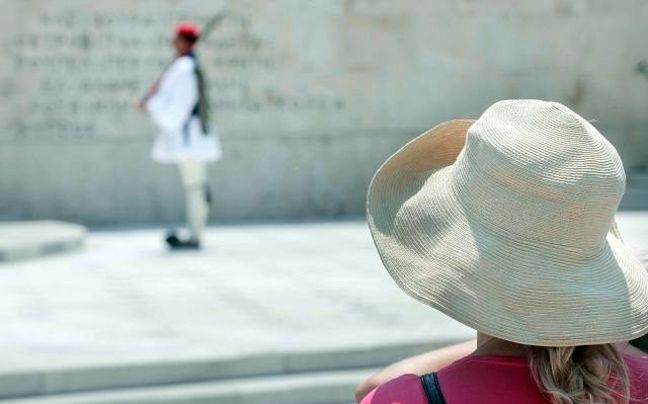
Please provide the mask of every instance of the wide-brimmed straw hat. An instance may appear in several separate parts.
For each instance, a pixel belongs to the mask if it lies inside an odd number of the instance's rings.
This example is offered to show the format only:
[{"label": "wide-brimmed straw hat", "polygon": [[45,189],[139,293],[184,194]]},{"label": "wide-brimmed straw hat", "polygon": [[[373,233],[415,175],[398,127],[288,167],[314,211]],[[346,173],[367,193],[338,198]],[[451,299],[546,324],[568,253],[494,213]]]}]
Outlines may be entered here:
[{"label": "wide-brimmed straw hat", "polygon": [[546,346],[572,346],[614,342],[632,339],[648,332],[648,273],[626,247],[613,229],[615,212],[625,189],[625,175],[621,160],[613,146],[587,121],[562,104],[535,100],[508,100],[495,103],[477,120],[454,120],[439,125],[410,142],[385,162],[372,180],[367,200],[368,221],[377,248],[387,270],[400,287],[412,297],[483,333],[522,344]]}]

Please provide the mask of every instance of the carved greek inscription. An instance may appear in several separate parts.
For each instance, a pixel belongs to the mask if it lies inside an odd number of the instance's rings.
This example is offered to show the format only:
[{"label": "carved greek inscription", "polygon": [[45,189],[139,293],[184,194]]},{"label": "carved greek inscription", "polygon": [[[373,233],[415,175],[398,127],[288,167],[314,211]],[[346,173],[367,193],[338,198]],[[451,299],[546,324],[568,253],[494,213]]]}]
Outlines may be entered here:
[{"label": "carved greek inscription", "polygon": [[[211,17],[202,13],[186,13],[174,11],[121,11],[63,10],[49,9],[34,14],[34,21],[6,38],[3,48],[16,76],[12,101],[16,107],[16,117],[7,126],[0,136],[13,136],[18,139],[70,139],[120,136],[147,131],[137,116],[133,106],[168,64],[173,55],[170,46],[170,28],[179,21],[188,20],[203,24]],[[226,18],[221,26],[199,47],[199,58],[207,77],[213,114],[217,122],[221,113],[241,115],[272,112],[283,113],[337,113],[345,109],[343,97],[304,90],[296,93],[285,91],[286,84],[272,78],[286,67],[280,51],[284,45],[272,42],[272,36],[264,37],[256,33],[254,17],[233,13]],[[123,127],[124,122],[132,123],[135,127]]]}]

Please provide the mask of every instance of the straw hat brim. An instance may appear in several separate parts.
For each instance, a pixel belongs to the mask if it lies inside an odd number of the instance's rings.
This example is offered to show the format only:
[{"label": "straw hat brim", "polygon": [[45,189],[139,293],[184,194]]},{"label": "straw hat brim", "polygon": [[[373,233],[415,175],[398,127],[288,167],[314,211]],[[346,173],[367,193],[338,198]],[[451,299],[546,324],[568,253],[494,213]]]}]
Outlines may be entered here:
[{"label": "straw hat brim", "polygon": [[372,180],[367,199],[367,214],[371,233],[385,267],[401,289],[420,302],[435,308],[466,325],[489,335],[522,344],[544,346],[565,346],[594,344],[624,341],[648,333],[648,273],[614,232],[610,232],[602,249],[596,256],[586,259],[539,241],[523,240],[512,234],[484,223],[466,210],[454,194],[452,176],[453,164],[463,149],[467,132],[474,120],[454,120],[439,125],[410,142],[385,162]]}]

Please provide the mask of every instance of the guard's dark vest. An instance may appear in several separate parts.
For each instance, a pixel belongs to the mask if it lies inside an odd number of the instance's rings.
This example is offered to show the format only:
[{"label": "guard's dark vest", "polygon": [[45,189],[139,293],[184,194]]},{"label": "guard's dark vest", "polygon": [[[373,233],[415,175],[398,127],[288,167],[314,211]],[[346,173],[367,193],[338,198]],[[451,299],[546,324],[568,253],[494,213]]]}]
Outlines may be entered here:
[{"label": "guard's dark vest", "polygon": [[195,72],[198,84],[198,100],[195,106],[190,119],[194,116],[198,117],[205,135],[209,134],[209,104],[207,88],[206,79],[200,66],[198,59],[195,54],[188,55],[194,60],[195,66]]}]

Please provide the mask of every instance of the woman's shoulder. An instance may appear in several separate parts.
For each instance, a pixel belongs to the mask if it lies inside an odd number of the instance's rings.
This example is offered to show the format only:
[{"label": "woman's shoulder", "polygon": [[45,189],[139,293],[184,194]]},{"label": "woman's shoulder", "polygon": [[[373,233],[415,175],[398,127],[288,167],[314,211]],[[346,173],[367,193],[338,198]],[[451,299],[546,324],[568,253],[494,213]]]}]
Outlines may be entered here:
[{"label": "woman's shoulder", "polygon": [[648,356],[637,356],[625,355],[625,359],[628,369],[630,381],[631,383],[633,402],[647,402],[648,398]]},{"label": "woman's shoulder", "polygon": [[644,371],[644,372],[648,371],[648,355],[643,356],[629,355],[625,354],[624,358],[628,367],[631,372],[636,371]]},{"label": "woman's shoulder", "polygon": [[390,404],[394,403],[421,404],[427,404],[427,399],[424,393],[421,380],[419,376],[411,374],[406,374],[390,381],[378,387],[368,394],[361,402],[361,404]]},{"label": "woman's shoulder", "polygon": [[[418,404],[427,404],[427,399],[424,392],[420,376],[412,374],[406,374],[390,381],[376,388],[362,400],[360,404],[393,404],[397,403]],[[477,363],[485,365],[496,365],[515,372],[521,368],[525,369],[528,365],[525,360],[518,358],[472,358],[473,360],[461,360],[441,371],[443,377],[453,373],[461,373],[465,368],[464,363],[469,362],[473,365]],[[648,397],[648,357],[625,356],[635,393],[643,397]],[[534,385],[531,379],[527,377],[529,390],[535,391]],[[491,376],[487,378],[492,385]],[[521,372],[528,376],[528,372]],[[483,379],[484,374],[480,373]]]},{"label": "woman's shoulder", "polygon": [[647,391],[648,389],[648,356],[637,356],[625,355],[625,360],[629,371],[631,376],[635,378],[639,378],[646,386]]}]

